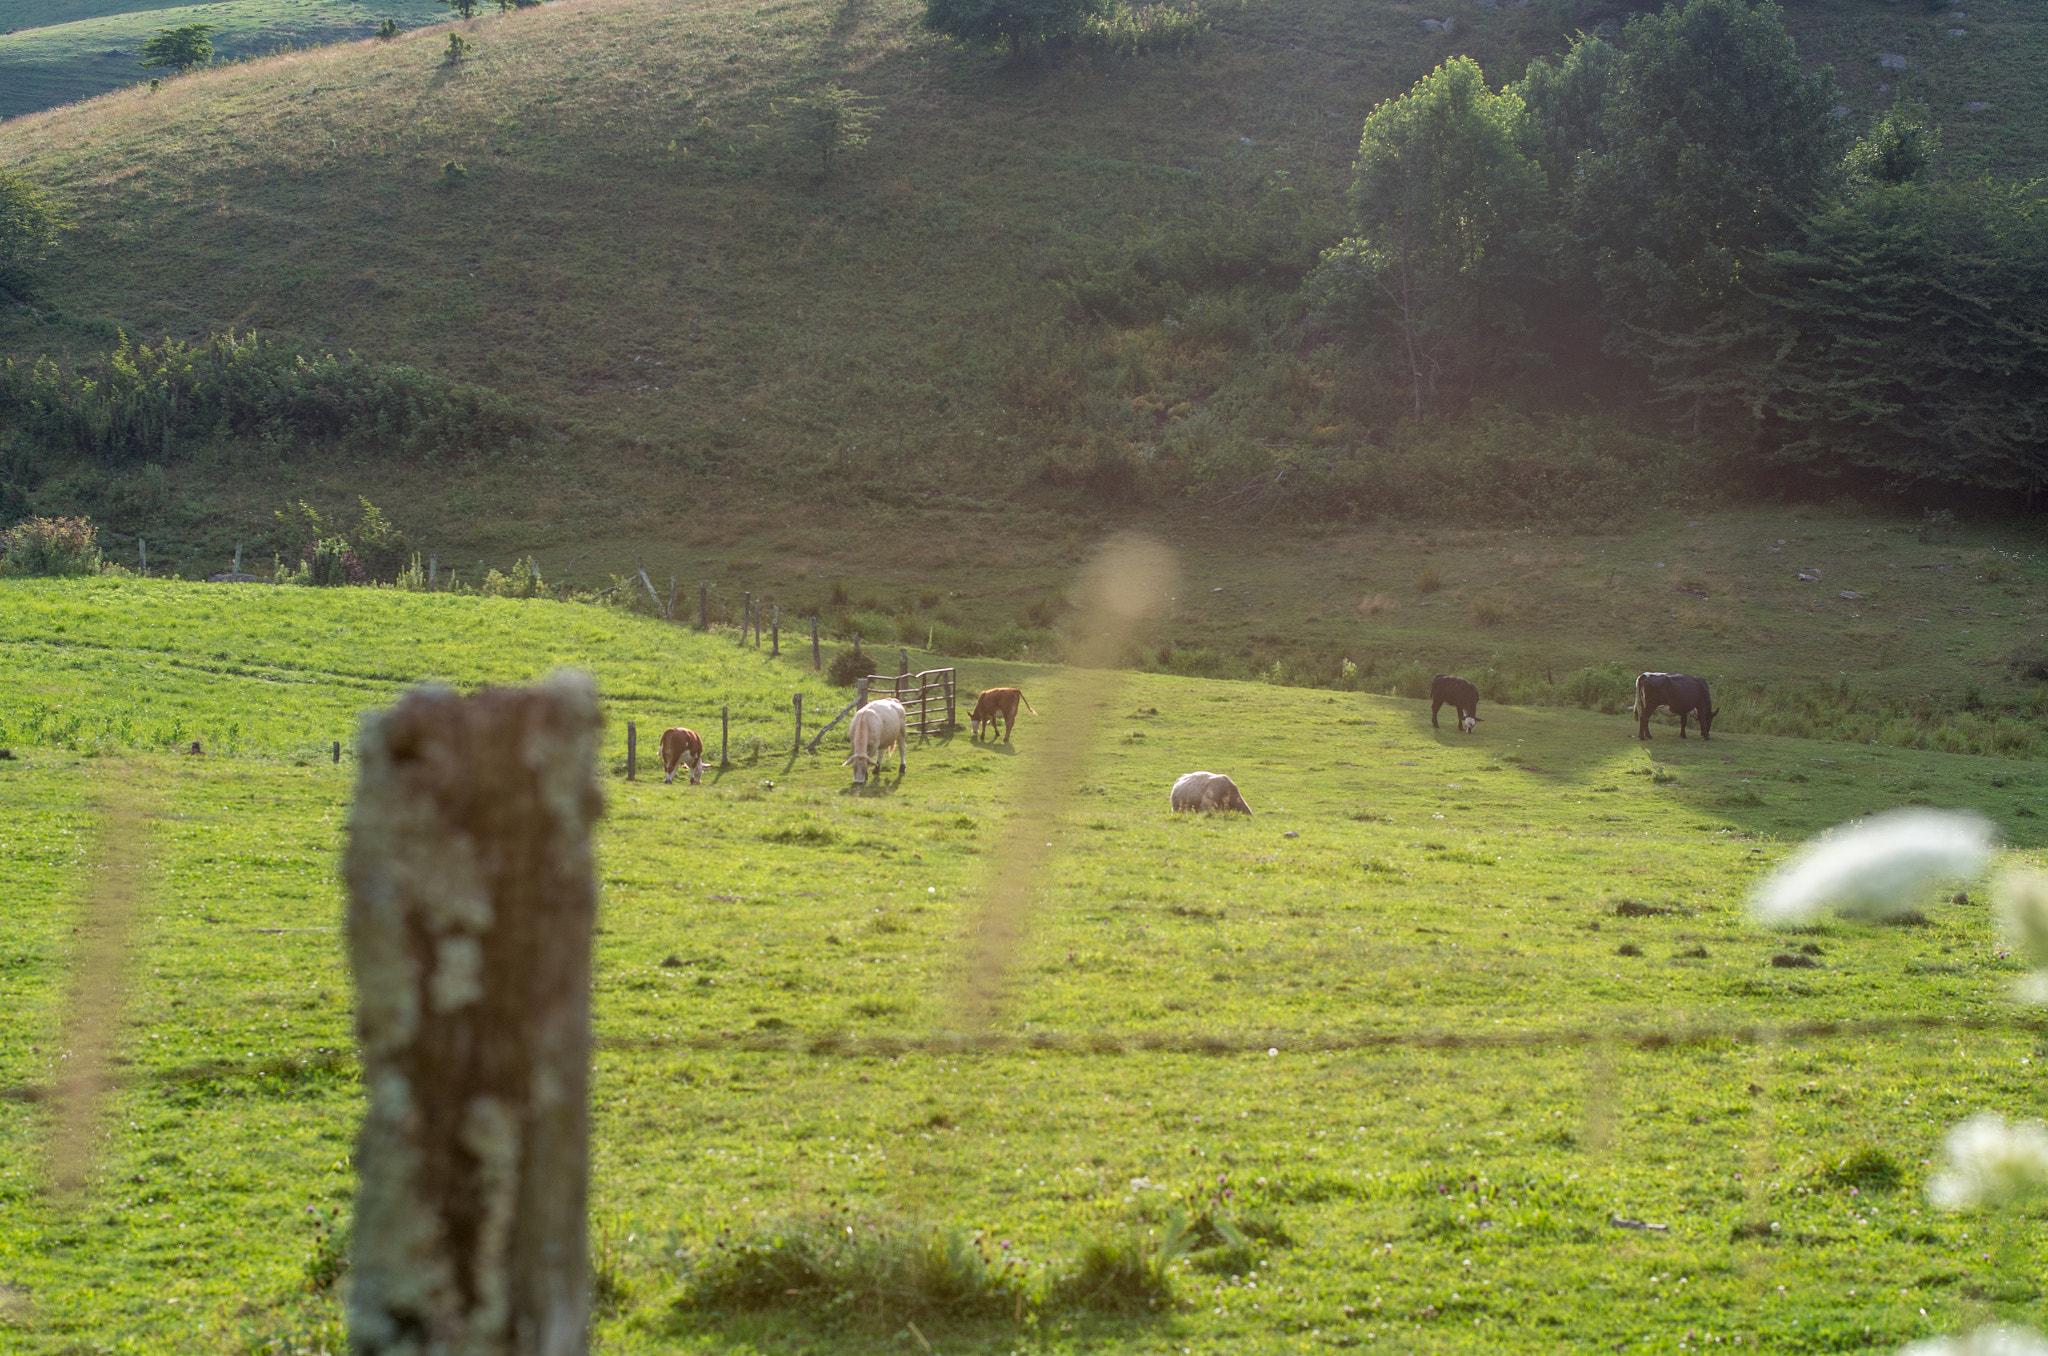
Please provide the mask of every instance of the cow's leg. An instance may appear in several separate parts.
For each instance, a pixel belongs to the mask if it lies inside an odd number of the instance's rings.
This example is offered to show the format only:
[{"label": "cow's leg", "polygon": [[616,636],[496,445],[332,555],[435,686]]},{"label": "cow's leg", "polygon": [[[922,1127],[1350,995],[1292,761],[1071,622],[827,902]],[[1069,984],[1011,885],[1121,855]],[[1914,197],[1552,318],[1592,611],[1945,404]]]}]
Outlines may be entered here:
[{"label": "cow's leg", "polygon": [[897,747],[899,756],[899,777],[907,770],[907,764],[905,759],[907,738],[899,740]]},{"label": "cow's leg", "polygon": [[1431,714],[1432,728],[1440,728],[1438,721],[1438,714],[1441,708],[1442,702],[1437,700],[1433,700]]},{"label": "cow's leg", "polygon": [[1690,709],[1680,710],[1681,738],[1683,739],[1687,737],[1687,721],[1690,714]]},{"label": "cow's leg", "polygon": [[1004,742],[1009,745],[1011,732],[1014,726],[1014,712],[1004,713]]}]

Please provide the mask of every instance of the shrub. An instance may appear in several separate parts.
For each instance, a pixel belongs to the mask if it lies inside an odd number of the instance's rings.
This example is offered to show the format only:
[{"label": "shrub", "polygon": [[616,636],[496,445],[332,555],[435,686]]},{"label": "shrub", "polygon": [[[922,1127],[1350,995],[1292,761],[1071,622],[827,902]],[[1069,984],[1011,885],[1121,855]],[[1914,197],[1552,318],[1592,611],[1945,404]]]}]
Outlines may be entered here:
[{"label": "shrub", "polygon": [[1171,1267],[1198,1242],[1186,1212],[1176,1208],[1156,1233],[1141,1233],[1133,1229],[1092,1237],[1082,1246],[1074,1271],[1056,1281],[1051,1297],[1056,1304],[1100,1310],[1140,1312],[1170,1308],[1174,1300]]},{"label": "shrub", "polygon": [[12,276],[19,268],[40,258],[69,224],[49,198],[26,178],[7,170],[0,170],[0,280]]},{"label": "shrub", "polygon": [[853,686],[859,678],[869,676],[879,671],[871,655],[862,650],[850,648],[841,651],[833,658],[827,669],[828,680],[834,685],[844,687]]},{"label": "shrub", "polygon": [[309,582],[318,587],[336,587],[364,582],[366,574],[345,537],[329,537],[316,542],[308,558]]},{"label": "shrub", "polygon": [[844,1210],[813,1219],[783,1221],[742,1242],[723,1235],[692,1266],[682,1304],[691,1308],[752,1310],[789,1309],[813,1320],[851,1319],[886,1325],[919,1320],[997,1318],[1014,1314],[1026,1297],[1021,1262],[1002,1248],[993,1255],[981,1234],[920,1224],[888,1216],[865,1216]]},{"label": "shrub", "polygon": [[1191,45],[1210,30],[1210,22],[1199,5],[1135,4],[1118,3],[1087,17],[1082,28],[1084,39],[1117,55],[1129,57],[1174,50]]},{"label": "shrub", "polygon": [[102,562],[95,525],[87,517],[68,518],[30,518],[0,533],[0,573],[26,575],[75,575],[99,573]]}]

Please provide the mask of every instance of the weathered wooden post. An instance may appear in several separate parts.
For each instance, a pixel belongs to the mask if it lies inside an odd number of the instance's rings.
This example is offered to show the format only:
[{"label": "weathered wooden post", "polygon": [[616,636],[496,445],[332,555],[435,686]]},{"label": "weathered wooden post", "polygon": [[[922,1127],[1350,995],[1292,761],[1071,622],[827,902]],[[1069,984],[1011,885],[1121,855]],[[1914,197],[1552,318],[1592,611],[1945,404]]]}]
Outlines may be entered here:
[{"label": "weathered wooden post", "polygon": [[637,731],[635,722],[627,721],[627,743],[626,780],[632,781],[637,779]]},{"label": "weathered wooden post", "polygon": [[771,658],[779,658],[779,603],[773,606],[771,617]]},{"label": "weathered wooden post", "polygon": [[803,697],[802,693],[795,693],[793,699],[795,722],[795,741],[793,747],[793,752],[801,750],[803,726]]},{"label": "weathered wooden post", "polygon": [[468,697],[440,688],[420,688],[362,722],[359,776],[344,867],[349,890],[348,941],[359,1000],[358,1032],[368,1106],[357,1144],[358,1186],[348,1301],[349,1348],[360,1356],[439,1351],[498,1356],[579,1356],[587,1350],[589,1264],[587,1254],[589,978],[596,895],[590,831],[603,806],[594,775],[601,716],[589,677],[564,673],[529,689],[489,689]]},{"label": "weathered wooden post", "polygon": [[241,567],[242,553],[243,549],[242,544],[238,542],[236,547],[232,570],[237,574],[241,573]]},{"label": "weathered wooden post", "polygon": [[708,583],[700,580],[700,631],[708,631]]},{"label": "weathered wooden post", "polygon": [[747,642],[748,629],[751,624],[753,615],[753,605],[751,591],[743,592],[743,607],[740,631],[740,645],[745,646]]},{"label": "weathered wooden post", "polygon": [[146,548],[146,540],[138,536],[138,546],[140,562],[140,573],[145,576],[148,572]]},{"label": "weathered wooden post", "polygon": [[818,618],[814,614],[810,620],[811,644],[814,672],[822,669],[818,628]]},{"label": "weathered wooden post", "polygon": [[910,669],[907,648],[899,648],[899,677],[908,676]]},{"label": "weathered wooden post", "polygon": [[332,746],[332,760],[335,765],[339,764],[341,752],[340,740],[334,740]]},{"label": "weathered wooden post", "polygon": [[862,708],[868,703],[869,678],[863,675],[857,678],[856,711]]},{"label": "weathered wooden post", "polygon": [[672,572],[665,617],[672,622],[677,584],[677,576]]},{"label": "weathered wooden post", "polygon": [[430,554],[428,585],[430,591],[436,586],[438,573],[438,557]]},{"label": "weathered wooden post", "polygon": [[728,754],[729,732],[729,706],[721,706],[721,754],[719,764],[721,769],[729,766]]}]

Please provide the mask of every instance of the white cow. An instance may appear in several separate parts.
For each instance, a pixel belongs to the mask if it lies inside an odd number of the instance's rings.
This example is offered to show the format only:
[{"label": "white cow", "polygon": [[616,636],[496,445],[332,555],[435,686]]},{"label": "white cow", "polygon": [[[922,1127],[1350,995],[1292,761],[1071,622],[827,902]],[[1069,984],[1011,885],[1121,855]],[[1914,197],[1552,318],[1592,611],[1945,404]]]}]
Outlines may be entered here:
[{"label": "white cow", "polygon": [[1197,770],[1176,779],[1170,794],[1172,810],[1236,811],[1251,815],[1251,810],[1232,780],[1226,775]]},{"label": "white cow", "polygon": [[891,697],[872,701],[855,713],[849,728],[852,753],[843,765],[854,766],[854,785],[866,784],[870,766],[879,767],[887,751],[894,745],[899,757],[899,775],[905,770],[904,753],[907,718],[905,709],[901,702]]}]

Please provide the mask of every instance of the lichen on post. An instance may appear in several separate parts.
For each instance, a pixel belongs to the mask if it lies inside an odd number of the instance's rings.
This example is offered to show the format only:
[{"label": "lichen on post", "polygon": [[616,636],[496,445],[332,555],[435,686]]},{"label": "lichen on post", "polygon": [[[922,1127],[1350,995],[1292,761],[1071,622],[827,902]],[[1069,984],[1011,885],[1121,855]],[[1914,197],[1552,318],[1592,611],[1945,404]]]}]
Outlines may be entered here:
[{"label": "lichen on post", "polygon": [[531,689],[487,689],[468,697],[430,686],[364,718],[345,872],[350,893],[347,936],[358,995],[358,1030],[368,1105],[358,1144],[359,1179],[348,1308],[351,1348],[359,1356],[570,1356],[587,1350],[588,1270],[586,1243],[590,955],[596,897],[590,830],[603,808],[594,773],[600,718],[594,686],[586,675],[558,674]]}]

